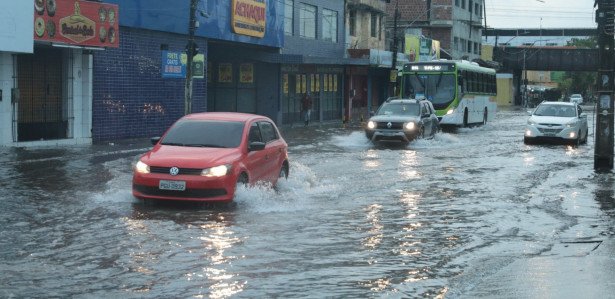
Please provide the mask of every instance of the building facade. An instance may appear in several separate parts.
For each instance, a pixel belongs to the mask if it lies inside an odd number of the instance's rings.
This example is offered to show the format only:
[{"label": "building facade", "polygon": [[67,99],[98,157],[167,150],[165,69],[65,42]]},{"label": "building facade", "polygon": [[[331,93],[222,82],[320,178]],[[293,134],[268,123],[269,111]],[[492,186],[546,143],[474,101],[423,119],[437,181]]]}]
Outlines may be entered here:
[{"label": "building facade", "polygon": [[190,105],[186,99],[186,51],[189,39],[190,1],[171,2],[163,0],[109,0],[125,10],[119,17],[122,33],[120,45],[117,49],[96,52],[93,60],[95,82],[93,89],[93,137],[95,141],[154,136],[160,136],[169,125],[185,114],[187,104],[191,106],[190,112],[219,111],[245,112],[266,115],[277,121],[279,108],[278,90],[279,64],[266,62],[261,59],[271,53],[278,53],[283,43],[283,5],[280,1],[228,0],[192,1],[196,4],[194,17],[196,22],[194,37],[202,63],[200,76],[195,74],[192,84],[192,96]]},{"label": "building facade", "polygon": [[[392,57],[393,52],[385,50],[386,44],[385,28],[386,16],[386,0],[346,0],[346,15],[345,19],[348,53],[350,57],[367,59],[369,62],[365,65],[348,66],[345,73],[347,85],[345,85],[346,95],[344,103],[345,111],[344,119],[351,122],[362,121],[369,117],[370,111],[374,111],[388,96],[392,94],[390,76],[393,61]],[[401,56],[399,62],[408,61]]]},{"label": "building facade", "polygon": [[0,3],[0,22],[7,26],[0,26],[0,137],[0,146],[42,146],[64,144],[89,144],[92,139],[92,90],[93,80],[92,71],[93,53],[100,50],[117,47],[119,30],[115,18],[109,19],[109,11],[114,18],[118,10],[116,5],[101,2],[79,1],[60,1],[48,2],[7,0]]},{"label": "building facade", "polygon": [[[407,33],[425,37],[440,41],[441,58],[474,60],[480,57],[484,16],[484,0],[392,0],[387,5],[387,12],[390,16],[387,22],[387,30],[393,36],[394,31],[400,34]],[[393,25],[393,18],[396,8],[399,14],[396,31]],[[389,45],[392,40],[388,39]]]}]

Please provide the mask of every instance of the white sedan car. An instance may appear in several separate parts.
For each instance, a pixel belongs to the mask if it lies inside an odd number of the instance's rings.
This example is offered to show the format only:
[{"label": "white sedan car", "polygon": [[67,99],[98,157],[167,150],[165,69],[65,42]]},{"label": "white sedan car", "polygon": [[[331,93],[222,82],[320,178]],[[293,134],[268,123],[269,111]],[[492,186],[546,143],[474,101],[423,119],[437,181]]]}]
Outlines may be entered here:
[{"label": "white sedan car", "polygon": [[588,124],[586,114],[582,113],[581,107],[575,103],[557,102],[542,102],[531,112],[525,129],[524,140],[524,144],[529,144],[539,140],[550,141],[564,141],[568,143],[579,144],[587,142],[588,134]]},{"label": "white sedan car", "polygon": [[570,97],[570,101],[571,103],[575,103],[579,105],[583,103],[583,98],[581,94],[572,94]]}]

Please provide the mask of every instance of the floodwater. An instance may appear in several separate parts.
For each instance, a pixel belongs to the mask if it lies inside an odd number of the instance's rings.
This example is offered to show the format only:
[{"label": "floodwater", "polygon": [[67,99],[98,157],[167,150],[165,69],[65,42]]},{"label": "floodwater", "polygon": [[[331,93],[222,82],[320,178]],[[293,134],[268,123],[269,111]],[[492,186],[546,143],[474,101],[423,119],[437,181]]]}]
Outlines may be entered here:
[{"label": "floodwater", "polygon": [[461,129],[453,133],[441,133],[431,140],[417,140],[404,147],[374,147],[360,130],[331,127],[286,129],[291,165],[289,180],[281,182],[277,191],[262,187],[240,189],[234,206],[214,207],[179,204],[146,204],[131,197],[131,165],[147,148],[147,144],[102,145],[63,149],[0,149],[0,187],[2,191],[0,213],[0,297],[85,297],[158,298],[162,297],[245,298],[268,297],[294,298],[349,297],[458,297],[473,289],[482,278],[521,257],[540,255],[564,237],[581,240],[614,235],[613,174],[596,174],[593,170],[593,115],[590,119],[589,144],[576,147],[561,145],[523,145],[522,135],[527,116],[523,110],[499,111],[495,120],[483,127]]}]

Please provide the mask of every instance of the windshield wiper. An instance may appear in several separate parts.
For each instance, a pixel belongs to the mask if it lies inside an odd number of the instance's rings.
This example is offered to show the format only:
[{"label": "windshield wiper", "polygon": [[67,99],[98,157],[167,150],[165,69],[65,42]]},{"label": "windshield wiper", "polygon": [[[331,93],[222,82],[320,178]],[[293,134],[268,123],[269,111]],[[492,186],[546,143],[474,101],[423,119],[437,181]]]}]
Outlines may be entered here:
[{"label": "windshield wiper", "polygon": [[167,145],[180,146],[184,146],[184,144],[182,143],[168,142],[164,142],[160,144],[163,145]]},{"label": "windshield wiper", "polygon": [[193,147],[203,147],[220,148],[226,148],[226,146],[219,145],[213,144],[187,144],[184,146]]}]

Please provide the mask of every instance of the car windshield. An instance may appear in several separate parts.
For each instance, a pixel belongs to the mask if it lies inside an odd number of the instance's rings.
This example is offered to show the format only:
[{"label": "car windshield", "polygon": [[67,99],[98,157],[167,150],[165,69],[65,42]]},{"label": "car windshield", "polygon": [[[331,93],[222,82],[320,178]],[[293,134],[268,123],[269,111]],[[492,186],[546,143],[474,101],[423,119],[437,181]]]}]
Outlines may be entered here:
[{"label": "car windshield", "polygon": [[534,115],[541,116],[545,116],[566,117],[576,117],[576,112],[575,107],[571,106],[563,105],[539,105],[534,112]]},{"label": "car windshield", "polygon": [[222,121],[184,120],[178,122],[172,126],[164,137],[161,143],[163,145],[171,145],[196,147],[235,148],[239,146],[243,134],[244,122]]},{"label": "car windshield", "polygon": [[378,110],[377,115],[404,115],[419,116],[419,103],[387,103]]}]

